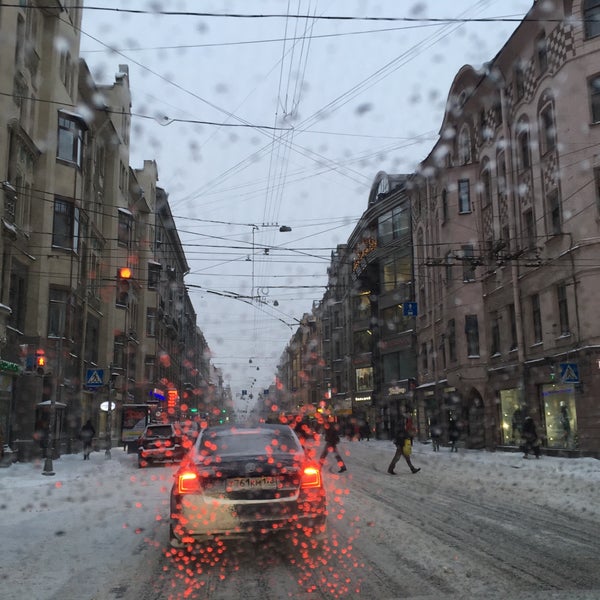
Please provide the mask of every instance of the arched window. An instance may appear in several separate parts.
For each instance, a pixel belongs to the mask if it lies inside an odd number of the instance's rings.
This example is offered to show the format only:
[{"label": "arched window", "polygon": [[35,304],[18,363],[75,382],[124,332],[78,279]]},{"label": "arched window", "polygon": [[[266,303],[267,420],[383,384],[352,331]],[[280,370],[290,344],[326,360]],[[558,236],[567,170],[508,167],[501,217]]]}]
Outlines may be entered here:
[{"label": "arched window", "polygon": [[600,0],[584,0],[582,10],[583,8],[583,13],[585,37],[586,39],[590,39],[600,35]]},{"label": "arched window", "polygon": [[461,128],[458,140],[458,152],[459,164],[462,165],[469,164],[471,161],[471,141],[470,132],[468,127],[466,124]]},{"label": "arched window", "polygon": [[482,205],[485,207],[490,205],[492,201],[492,177],[489,162],[487,160],[481,173],[481,179]]},{"label": "arched window", "polygon": [[519,172],[531,168],[531,155],[530,138],[529,125],[527,121],[523,119],[517,124],[517,150],[518,166]]},{"label": "arched window", "polygon": [[543,103],[539,113],[540,141],[540,151],[542,155],[546,154],[554,149],[556,144],[556,129],[553,105],[549,98],[544,105]]}]

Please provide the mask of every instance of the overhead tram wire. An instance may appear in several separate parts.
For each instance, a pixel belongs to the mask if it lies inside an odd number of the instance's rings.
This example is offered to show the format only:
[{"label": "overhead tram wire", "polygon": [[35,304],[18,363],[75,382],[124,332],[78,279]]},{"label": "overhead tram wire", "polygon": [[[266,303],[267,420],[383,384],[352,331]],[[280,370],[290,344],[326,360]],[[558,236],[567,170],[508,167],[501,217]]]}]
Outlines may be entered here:
[{"label": "overhead tram wire", "polygon": [[[332,106],[336,110],[351,100],[367,86],[365,85],[377,76],[377,82],[388,75],[387,71],[408,53],[406,52],[382,67],[373,74],[319,110],[299,124],[296,128],[306,130],[310,123],[316,123],[320,118],[324,111],[330,111]],[[439,40],[430,35],[430,37],[411,48],[410,52],[415,52],[418,48],[426,43],[430,44],[439,42]],[[222,181],[222,174],[199,189],[197,193],[198,195],[202,194],[202,190],[213,186],[215,182]],[[239,171],[238,167],[246,162],[249,158],[239,162],[234,168],[237,175]],[[480,0],[478,6],[484,6],[486,1]],[[405,64],[405,63],[394,67],[393,72]],[[324,160],[331,161],[320,156],[318,160]],[[447,31],[441,39],[450,34]],[[232,172],[231,168],[224,173]],[[450,28],[445,25],[444,29]],[[252,156],[257,155],[254,152]]]}]

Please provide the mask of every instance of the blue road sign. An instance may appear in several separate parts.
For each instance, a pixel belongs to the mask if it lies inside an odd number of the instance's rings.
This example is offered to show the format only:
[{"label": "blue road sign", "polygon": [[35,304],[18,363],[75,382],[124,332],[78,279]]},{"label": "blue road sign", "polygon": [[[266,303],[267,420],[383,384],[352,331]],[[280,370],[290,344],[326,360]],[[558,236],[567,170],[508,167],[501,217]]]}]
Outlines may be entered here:
[{"label": "blue road sign", "polygon": [[90,388],[99,387],[104,385],[104,369],[88,369],[86,372],[86,387],[92,387]]},{"label": "blue road sign", "polygon": [[418,315],[418,311],[417,302],[404,302],[403,305],[403,316],[416,316]]},{"label": "blue road sign", "polygon": [[560,363],[560,380],[565,383],[579,383],[580,381],[579,376],[578,363]]}]

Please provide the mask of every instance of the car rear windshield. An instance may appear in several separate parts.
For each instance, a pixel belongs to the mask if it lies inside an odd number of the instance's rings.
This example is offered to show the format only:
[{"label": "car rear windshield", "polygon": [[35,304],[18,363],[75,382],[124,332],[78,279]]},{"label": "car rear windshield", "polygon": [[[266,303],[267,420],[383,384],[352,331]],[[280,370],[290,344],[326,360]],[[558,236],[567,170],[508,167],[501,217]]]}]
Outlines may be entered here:
[{"label": "car rear windshield", "polygon": [[259,455],[267,453],[286,452],[299,452],[301,449],[291,430],[248,430],[240,429],[235,431],[217,432],[205,432],[199,449],[201,456],[208,456],[216,454],[223,455]]},{"label": "car rear windshield", "polygon": [[145,437],[150,438],[167,438],[171,437],[173,433],[172,429],[170,425],[164,426],[166,425],[157,425],[159,426],[148,427],[145,433]]}]

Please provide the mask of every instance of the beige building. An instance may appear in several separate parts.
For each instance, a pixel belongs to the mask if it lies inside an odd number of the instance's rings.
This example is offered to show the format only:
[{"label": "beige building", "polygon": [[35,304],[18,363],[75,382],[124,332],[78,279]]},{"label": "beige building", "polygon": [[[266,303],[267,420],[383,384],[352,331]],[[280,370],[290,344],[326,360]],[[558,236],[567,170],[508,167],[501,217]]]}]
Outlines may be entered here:
[{"label": "beige building", "polygon": [[457,74],[451,88],[439,140],[414,177],[412,191],[418,300],[421,310],[418,322],[420,398],[430,417],[440,419],[445,427],[452,416],[461,424],[464,443],[472,447],[519,446],[522,418],[532,415],[548,451],[600,453],[600,404],[594,392],[600,382],[600,333],[595,298],[600,288],[600,273],[596,265],[600,251],[599,171],[600,117],[600,30],[592,19],[600,14],[600,4],[583,0],[549,4],[535,1],[528,15],[497,55],[480,71],[466,65]]},{"label": "beige building", "polygon": [[200,405],[201,373],[209,373],[209,347],[196,326],[196,317],[183,282],[189,268],[168,203],[167,193],[157,185],[159,172],[154,161],[145,161],[142,169],[130,169],[131,95],[127,65],[120,65],[111,85],[96,85],[84,61],[79,60],[81,9],[75,2],[30,2],[32,8],[0,5],[0,34],[3,56],[15,59],[0,62],[0,88],[13,91],[0,96],[0,268],[0,425],[3,436],[23,457],[39,455],[51,430],[56,454],[76,447],[76,437],[82,422],[91,417],[99,437],[119,443],[121,409],[124,404],[153,402],[155,410],[160,404],[153,390],[176,390],[172,418],[180,417],[183,393],[187,389],[186,412]]}]

